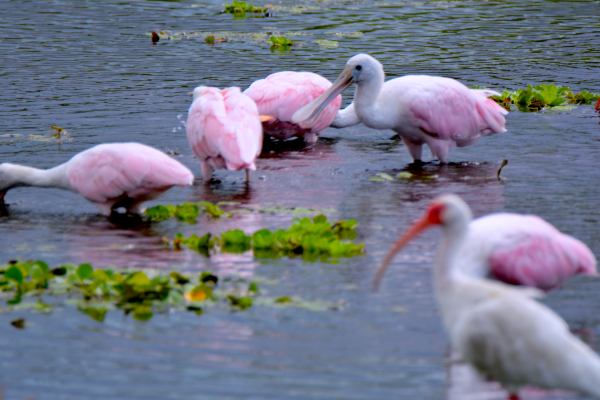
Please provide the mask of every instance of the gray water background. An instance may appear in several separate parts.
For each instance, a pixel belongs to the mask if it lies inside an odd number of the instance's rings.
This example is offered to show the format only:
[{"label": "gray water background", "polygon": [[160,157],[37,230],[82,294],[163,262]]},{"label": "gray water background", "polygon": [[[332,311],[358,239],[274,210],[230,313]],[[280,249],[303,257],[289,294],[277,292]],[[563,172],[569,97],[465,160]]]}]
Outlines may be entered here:
[{"label": "gray water background", "polygon": [[[258,281],[266,296],[293,296],[308,301],[341,305],[337,310],[317,311],[302,308],[257,306],[241,313],[215,308],[200,317],[178,311],[141,323],[114,311],[100,324],[66,304],[48,316],[27,312],[0,314],[0,384],[5,386],[7,399],[223,399],[502,399],[505,395],[492,384],[475,387],[453,377],[446,360],[447,343],[431,291],[431,265],[440,234],[430,231],[397,256],[379,293],[369,291],[373,272],[392,241],[423,211],[430,200],[441,193],[458,193],[470,204],[476,216],[498,211],[536,214],[588,244],[595,254],[600,254],[598,162],[600,119],[589,105],[567,111],[531,113],[511,112],[507,117],[507,133],[484,138],[475,146],[453,150],[448,166],[426,165],[424,174],[438,174],[438,179],[374,183],[369,178],[381,172],[396,175],[411,161],[406,148],[387,131],[373,131],[361,125],[341,130],[328,129],[316,145],[304,149],[296,143],[266,149],[248,188],[241,172],[217,171],[218,184],[173,190],[149,205],[200,201],[236,201],[246,208],[277,206],[331,209],[330,219],[358,219],[358,241],[364,241],[368,254],[336,263],[305,263],[298,259],[256,260],[247,254],[206,258],[194,252],[164,252],[161,237],[241,228],[247,231],[290,226],[293,215],[254,212],[214,221],[203,217],[196,226],[174,221],[127,227],[111,224],[76,194],[50,189],[18,188],[6,194],[10,215],[0,218],[0,263],[15,258],[45,260],[52,265],[89,262],[98,267],[177,268],[192,271],[210,269],[220,274],[239,274]],[[186,141],[184,124],[191,99],[188,92],[198,85],[247,87],[251,82],[279,70],[309,70],[334,80],[349,57],[363,51],[380,59],[389,78],[411,73],[449,76],[467,84],[514,90],[529,84],[552,83],[600,93],[600,1],[315,1],[275,4],[311,8],[301,13],[281,11],[271,18],[234,19],[221,11],[220,1],[0,1],[0,9],[0,161],[48,168],[89,147],[103,142],[138,141],[173,153],[199,177],[201,170]],[[577,277],[544,300],[598,350],[600,297],[597,279]],[[270,45],[230,33],[284,34],[299,43],[288,52],[271,52]],[[151,44],[150,31],[188,32],[188,37]],[[198,32],[230,32],[229,42],[210,46]],[[530,391],[525,399],[575,398],[571,394]],[[57,141],[48,138],[52,124],[68,130],[72,140]],[[22,315],[30,325],[17,331],[8,322]],[[509,159],[501,182],[494,178],[501,159]],[[318,45],[317,40],[337,41],[337,47]],[[347,91],[343,103],[348,104],[353,93]]]}]

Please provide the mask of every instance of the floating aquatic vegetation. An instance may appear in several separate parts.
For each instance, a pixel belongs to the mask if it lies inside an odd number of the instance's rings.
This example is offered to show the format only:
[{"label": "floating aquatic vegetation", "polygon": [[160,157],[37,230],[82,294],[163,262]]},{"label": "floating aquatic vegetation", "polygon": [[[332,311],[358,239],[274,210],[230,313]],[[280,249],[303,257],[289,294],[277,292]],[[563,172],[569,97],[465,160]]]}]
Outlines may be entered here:
[{"label": "floating aquatic vegetation", "polygon": [[345,38],[346,37],[353,37],[355,38],[364,36],[364,33],[359,31],[341,32],[342,31],[335,32],[337,31],[329,31],[325,33],[327,34],[334,35],[336,36]]},{"label": "floating aquatic vegetation", "polygon": [[[216,205],[209,202],[202,201],[197,203],[185,203],[178,205],[160,205],[146,209],[144,212],[148,218],[153,221],[162,221],[173,217],[181,221],[192,223],[196,223],[197,218],[201,212],[215,219],[219,218],[227,212],[220,209],[219,205]],[[231,216],[231,214],[227,214],[227,216]]]},{"label": "floating aquatic vegetation", "polygon": [[51,142],[49,141],[58,142],[72,141],[72,136],[70,132],[60,127],[52,125],[50,130],[50,134],[30,134],[28,137],[29,140],[45,142]]},{"label": "floating aquatic vegetation", "polygon": [[339,43],[339,42],[336,41],[323,39],[324,40],[316,40],[315,43],[325,48],[333,48],[338,47]]},{"label": "floating aquatic vegetation", "polygon": [[287,51],[291,49],[291,46],[294,46],[294,43],[289,39],[283,36],[271,36],[270,41],[272,44],[271,48],[271,52],[278,51],[278,52],[282,52]]},{"label": "floating aquatic vegetation", "polygon": [[186,239],[181,233],[177,234],[172,242],[164,239],[173,250],[181,250],[183,244],[207,257],[219,247],[221,252],[236,253],[241,253],[252,249],[255,257],[264,258],[296,257],[300,256],[306,261],[325,261],[329,258],[352,257],[364,254],[363,244],[356,244],[349,241],[355,239],[357,222],[353,219],[329,223],[325,215],[317,215],[312,220],[306,217],[301,219],[295,218],[292,226],[286,230],[282,229],[271,231],[267,229],[260,230],[251,235],[246,235],[242,230],[230,230],[218,236],[207,233],[200,237],[195,234]]},{"label": "floating aquatic vegetation", "polygon": [[[95,269],[89,264],[74,265],[68,264],[52,269],[43,261],[12,261],[7,265],[0,267],[0,297],[7,298],[8,307],[0,311],[13,311],[23,309],[31,309],[43,312],[51,312],[53,305],[44,303],[44,297],[53,296],[62,296],[67,298],[66,303],[74,303],[79,310],[98,321],[103,321],[107,312],[116,309],[122,309],[125,315],[131,314],[135,320],[147,321],[157,312],[164,312],[175,309],[191,311],[199,315],[205,307],[224,303],[235,309],[246,309],[252,305],[252,300],[259,292],[258,285],[254,282],[228,280],[226,289],[219,289],[221,279],[209,272],[203,272],[198,275],[185,275],[175,271],[167,275],[154,271],[119,271],[111,269]],[[21,328],[25,326],[24,321],[14,320],[13,325]]]},{"label": "floating aquatic vegetation", "polygon": [[[542,84],[535,86],[528,84],[526,89],[522,89],[512,92],[505,90],[498,96],[490,97],[509,111],[513,103],[519,110],[527,112],[540,110],[545,107],[551,108],[561,106],[565,103],[576,104],[590,104],[594,101],[600,99],[600,94],[597,94],[584,91],[574,94],[569,87]],[[482,89],[486,88],[475,86],[471,88]]]},{"label": "floating aquatic vegetation", "polygon": [[234,1],[230,4],[226,3],[223,4],[224,9],[223,13],[227,13],[231,14],[236,18],[246,18],[248,13],[253,14],[262,14],[267,11],[266,7],[255,6],[249,3],[238,1]]},{"label": "floating aquatic vegetation", "polygon": [[395,178],[390,175],[386,173],[380,173],[375,176],[371,177],[370,176],[370,180],[376,182],[382,182],[398,180],[421,180],[434,179],[438,178],[438,175],[425,175],[415,174],[405,171],[401,171],[403,172],[398,173]]}]

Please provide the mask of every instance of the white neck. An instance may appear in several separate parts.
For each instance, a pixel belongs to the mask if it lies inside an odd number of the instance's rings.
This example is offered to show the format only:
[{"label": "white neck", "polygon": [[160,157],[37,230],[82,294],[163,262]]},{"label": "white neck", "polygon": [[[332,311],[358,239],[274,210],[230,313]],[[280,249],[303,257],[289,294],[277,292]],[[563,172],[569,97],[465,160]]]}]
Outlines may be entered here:
[{"label": "white neck", "polygon": [[330,126],[336,128],[341,128],[355,125],[361,122],[355,112],[354,107],[354,103],[351,103],[349,106],[342,110],[339,110],[334,120]]},{"label": "white neck", "polygon": [[54,187],[67,190],[74,191],[70,184],[66,175],[66,164],[62,164],[56,167],[46,170],[13,164],[5,163],[0,164],[0,190],[7,190],[14,187],[24,186],[47,187]]},{"label": "white neck", "polygon": [[353,102],[356,114],[364,124],[372,128],[379,129],[386,129],[390,127],[386,125],[382,125],[381,121],[385,119],[380,116],[381,111],[378,106],[377,101],[384,83],[385,76],[382,70],[377,69],[372,71],[372,76],[357,83]]},{"label": "white neck", "polygon": [[464,220],[455,221],[451,225],[442,227],[443,237],[434,268],[434,287],[436,296],[444,321],[447,330],[449,331],[456,317],[456,313],[462,309],[456,300],[463,298],[455,295],[460,291],[460,287],[463,280],[467,279],[455,265],[461,261],[459,256],[467,234],[469,219],[465,216]]}]

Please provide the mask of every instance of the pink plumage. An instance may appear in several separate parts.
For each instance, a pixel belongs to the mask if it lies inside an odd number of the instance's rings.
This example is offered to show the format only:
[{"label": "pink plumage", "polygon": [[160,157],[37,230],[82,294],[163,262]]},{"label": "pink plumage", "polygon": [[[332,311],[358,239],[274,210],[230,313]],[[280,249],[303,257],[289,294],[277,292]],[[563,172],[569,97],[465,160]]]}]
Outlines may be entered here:
[{"label": "pink plumage", "polygon": [[239,88],[234,87],[223,90],[207,87],[199,87],[194,90],[194,100],[189,110],[186,127],[188,141],[194,153],[201,162],[204,181],[208,181],[215,169],[225,168],[231,170],[238,170],[243,168],[247,171],[256,169],[255,162],[260,153],[262,146],[262,129],[256,105],[249,97],[241,93]]},{"label": "pink plumage", "polygon": [[471,222],[462,255],[465,260],[476,259],[480,261],[471,263],[467,262],[462,263],[468,274],[483,277],[489,274],[499,280],[509,283],[535,287],[545,290],[550,290],[561,286],[571,276],[578,273],[596,275],[596,258],[588,247],[580,241],[559,231],[547,222],[537,216],[506,213],[499,213],[482,217]]},{"label": "pink plumage", "polygon": [[338,128],[354,125],[360,122],[373,129],[392,129],[403,139],[414,161],[421,161],[423,144],[428,145],[434,157],[438,157],[441,162],[446,162],[449,151],[455,146],[461,147],[474,144],[480,137],[506,131],[504,115],[508,112],[487,97],[498,93],[491,90],[469,89],[458,81],[448,78],[419,75],[409,75],[385,81],[383,66],[374,58],[366,54],[358,54],[350,59],[336,81],[317,99],[296,112],[292,119],[295,123],[304,124],[309,123],[319,117],[325,107],[332,98],[354,82],[356,87],[353,103],[338,113],[331,126]]},{"label": "pink plumage", "polygon": [[73,190],[96,205],[104,215],[109,215],[114,207],[122,206],[135,213],[141,212],[141,205],[144,201],[158,197],[173,186],[191,185],[193,181],[193,175],[189,169],[159,150],[139,143],[114,143],[98,145],[76,155],[66,163],[66,176]]},{"label": "pink plumage", "polygon": [[78,154],[65,163],[50,169],[45,170],[19,165],[7,163],[0,164],[0,203],[8,189],[21,186],[50,187],[73,191],[95,204],[104,215],[110,215],[114,209],[122,207],[133,213],[141,213],[143,201],[158,197],[173,186],[191,185],[194,177],[189,169],[162,152],[151,147],[137,143],[113,143],[97,145]]},{"label": "pink plumage", "polygon": [[243,92],[255,101],[261,116],[267,116],[272,118],[264,118],[263,125],[264,133],[272,137],[284,139],[295,136],[301,136],[308,142],[315,142],[319,133],[326,129],[333,121],[341,105],[341,96],[339,95],[328,105],[318,119],[308,124],[295,124],[291,122],[293,114],[298,110],[311,102],[322,94],[331,86],[331,82],[325,78],[317,74],[309,72],[282,71],[270,75],[266,78],[255,82]]}]

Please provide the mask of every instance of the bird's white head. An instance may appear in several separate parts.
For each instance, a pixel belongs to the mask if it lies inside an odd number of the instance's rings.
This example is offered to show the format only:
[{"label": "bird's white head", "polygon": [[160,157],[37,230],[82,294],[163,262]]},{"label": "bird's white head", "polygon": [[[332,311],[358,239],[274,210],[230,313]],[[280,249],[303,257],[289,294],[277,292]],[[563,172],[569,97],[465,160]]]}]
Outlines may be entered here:
[{"label": "bird's white head", "polygon": [[352,75],[352,82],[359,84],[362,82],[371,81],[378,81],[383,82],[385,79],[384,69],[380,62],[371,56],[366,54],[359,54],[349,59],[342,74],[346,73]]},{"label": "bird's white head", "polygon": [[209,87],[203,86],[199,86],[195,88],[192,93],[193,95],[193,99],[194,101],[209,89]]},{"label": "bird's white head", "polygon": [[[350,59],[346,64],[344,69],[330,88],[310,103],[294,113],[292,119],[292,123],[309,125],[313,123],[333,100],[351,84],[355,81],[358,85],[364,82],[376,82],[377,85],[382,85],[385,79],[382,65],[374,58],[366,54],[358,54]],[[375,90],[378,94],[379,89]]]},{"label": "bird's white head", "polygon": [[441,196],[432,201],[422,217],[414,223],[410,228],[406,230],[394,244],[382,262],[376,273],[373,284],[373,288],[377,289],[383,276],[395,254],[402,248],[412,239],[420,234],[422,231],[431,226],[440,225],[447,229],[461,228],[467,225],[472,218],[472,214],[468,205],[458,196],[449,194]]}]

